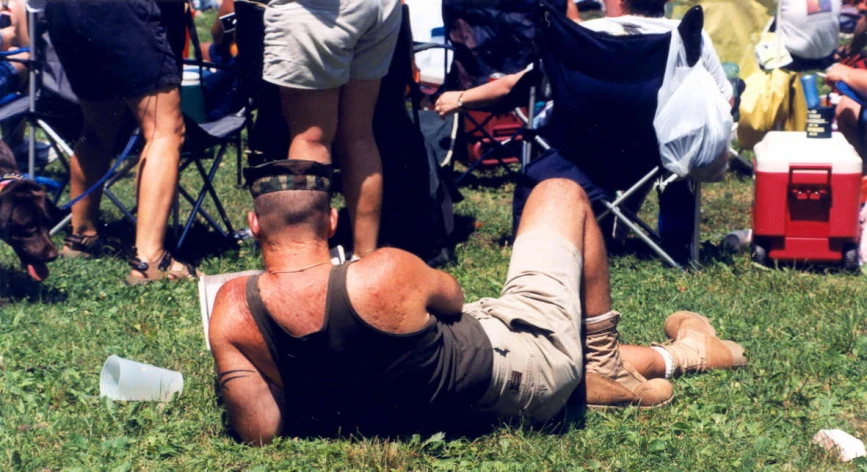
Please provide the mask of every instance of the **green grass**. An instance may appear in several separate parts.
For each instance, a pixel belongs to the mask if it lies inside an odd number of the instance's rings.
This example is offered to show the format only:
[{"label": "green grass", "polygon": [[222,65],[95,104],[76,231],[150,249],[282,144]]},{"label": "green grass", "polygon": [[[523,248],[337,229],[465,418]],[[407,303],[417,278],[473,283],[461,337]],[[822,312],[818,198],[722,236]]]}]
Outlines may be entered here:
[{"label": "green grass", "polygon": [[[0,251],[0,343],[0,469],[250,469],[459,470],[574,470],[580,467],[610,469],[751,469],[766,467],[819,470],[840,466],[809,441],[821,428],[840,428],[867,438],[867,386],[864,381],[867,340],[864,329],[865,287],[862,278],[824,270],[760,269],[751,264],[746,254],[725,255],[713,247],[728,229],[747,227],[752,182],[732,177],[723,183],[705,186],[702,228],[706,243],[702,270],[685,275],[666,268],[657,260],[633,253],[611,257],[612,292],[616,308],[624,313],[621,331],[625,342],[644,343],[663,340],[662,321],[677,309],[694,309],[711,317],[722,335],[745,343],[751,366],[739,371],[717,372],[675,380],[676,400],[669,408],[648,412],[631,409],[587,414],[584,424],[569,424],[562,433],[550,434],[505,427],[478,439],[447,436],[310,440],[286,439],[260,450],[240,446],[224,434],[224,420],[213,390],[213,364],[202,337],[195,284],[160,283],[134,289],[120,283],[128,268],[121,259],[55,262],[49,280],[39,287],[16,271],[14,255],[5,245]],[[510,228],[511,184],[500,188],[484,187],[465,188],[466,201],[457,206],[457,213],[476,219],[478,229],[457,247],[457,260],[445,269],[458,278],[469,300],[496,294],[501,287],[511,249],[502,243]],[[185,374],[185,392],[177,401],[164,405],[148,403],[116,403],[98,398],[99,368],[110,353],[174,369]],[[201,268],[208,273],[259,267],[258,255],[246,246],[200,258]],[[248,194],[233,187],[234,164],[227,161],[220,173],[219,190],[238,223],[250,204]],[[103,218],[112,223],[119,217],[109,210]],[[129,232],[118,232],[114,223],[122,247]]]},{"label": "green grass", "polygon": [[[744,343],[751,365],[740,371],[722,371],[676,379],[674,404],[654,412],[629,409],[587,413],[583,423],[568,424],[559,433],[545,433],[504,426],[485,436],[470,439],[442,434],[393,438],[283,439],[261,450],[240,446],[225,434],[223,413],[215,398],[213,363],[203,341],[195,284],[159,283],[130,289],[120,284],[128,269],[122,258],[54,262],[50,279],[43,285],[32,284],[21,274],[10,248],[0,244],[0,470],[581,470],[753,470],[757,469],[814,470],[865,468],[865,464],[842,465],[809,441],[820,428],[839,428],[867,439],[867,337],[864,317],[867,294],[863,278],[826,270],[764,269],[752,265],[747,254],[725,255],[714,247],[728,230],[748,227],[752,181],[730,177],[724,182],[705,186],[702,212],[703,269],[686,275],[664,267],[658,260],[638,254],[614,255],[611,260],[613,305],[625,315],[620,328],[625,342],[644,343],[663,340],[662,324],[666,316],[679,308],[700,311],[711,318],[721,335]],[[457,246],[456,261],[444,269],[457,277],[470,300],[499,293],[511,249],[502,243],[510,228],[511,184],[497,188],[482,186],[462,189],[467,199],[456,207],[457,214],[475,218],[477,230]],[[181,371],[186,381],[184,394],[169,404],[111,402],[97,397],[100,365],[111,353]],[[207,274],[259,267],[259,259],[249,245],[217,253],[189,252]],[[237,225],[242,223],[250,196],[234,187],[234,155],[229,158],[219,173],[218,189]],[[103,207],[118,249],[128,243],[130,234],[107,203]],[[129,181],[119,189],[129,197]],[[644,212],[652,215],[652,201]]]}]

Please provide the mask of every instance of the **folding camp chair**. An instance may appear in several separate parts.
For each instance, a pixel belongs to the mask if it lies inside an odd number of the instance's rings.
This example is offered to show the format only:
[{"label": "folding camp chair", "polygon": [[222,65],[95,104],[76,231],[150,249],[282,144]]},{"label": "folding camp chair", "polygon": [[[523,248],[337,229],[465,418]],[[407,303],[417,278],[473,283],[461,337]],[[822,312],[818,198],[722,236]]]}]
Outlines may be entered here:
[{"label": "folding camp chair", "polygon": [[[241,131],[250,119],[245,109],[236,114],[230,114],[212,121],[199,123],[185,115],[184,119],[186,131],[178,173],[178,192],[175,198],[172,215],[176,250],[180,250],[186,241],[197,217],[201,217],[208,225],[227,241],[237,238],[230,220],[213,185],[216,173],[229,147],[233,145],[241,152]],[[102,185],[104,195],[118,207],[125,219],[135,224],[137,205],[127,206],[112,188],[137,165],[136,152],[141,144],[140,132],[137,128],[132,134],[124,150],[116,160],[110,171],[84,194]],[[197,68],[200,80],[207,69],[220,67],[202,60],[192,16],[188,15],[187,26],[197,59],[183,61]],[[202,186],[196,190],[190,191],[181,183],[184,172],[195,167]],[[204,206],[207,196],[216,209],[219,219],[213,216]],[[190,212],[182,218],[180,201],[181,197],[191,206]],[[54,231],[58,230],[69,221],[68,216]],[[211,165],[206,168],[204,161],[211,159]],[[74,201],[65,206],[70,206]]]},{"label": "folding camp chair", "polygon": [[[36,133],[39,129],[47,139],[67,172],[69,168],[68,159],[72,152],[67,142],[77,133],[81,122],[77,100],[68,83],[47,34],[43,32],[39,11],[31,5],[26,5],[28,32],[32,42],[31,47],[11,50],[0,53],[0,59],[23,63],[28,67],[28,93],[15,93],[5,97],[0,97],[0,121],[4,126],[4,132],[18,133],[24,126],[28,127],[28,151],[27,174],[46,185],[53,195],[54,204],[58,201],[67,183],[67,178],[49,179],[43,176],[36,176],[40,166],[36,160]],[[22,52],[30,53],[29,59],[12,58]]]},{"label": "folding camp chair", "polygon": [[[176,197],[174,216],[177,250],[182,247],[197,216],[201,216],[209,226],[227,240],[238,239],[229,218],[213,185],[217,170],[230,146],[234,146],[240,163],[240,156],[243,151],[242,132],[253,121],[249,109],[245,108],[221,117],[208,116],[205,122],[198,122],[185,115],[186,134],[180,162],[178,192],[192,207],[179,234],[180,199]],[[204,61],[201,52],[201,48],[192,14],[192,9],[188,9],[187,26],[195,60],[184,60],[185,66],[193,66],[197,69],[200,87],[204,91],[204,80],[208,70],[227,70],[237,75],[237,71]],[[194,166],[203,184],[195,196],[185,188],[181,181],[184,171]],[[206,196],[210,198],[219,215],[222,225],[203,206]],[[211,158],[211,166],[206,170],[203,161]]]},{"label": "folding camp chair", "polygon": [[[249,165],[256,165],[268,161],[286,158],[289,146],[289,138],[282,111],[278,86],[262,80],[265,29],[264,24],[264,16],[266,5],[271,0],[234,0],[236,24],[235,36],[238,48],[237,63],[243,90],[247,93],[248,101],[247,110],[256,110],[256,120],[249,123],[246,155]],[[237,177],[237,185],[242,185],[240,172]],[[241,163],[239,155],[239,170]]]},{"label": "folding camp chair", "polygon": [[[535,19],[538,14],[539,3],[535,0],[443,0],[442,7],[446,47],[454,50],[454,59],[446,75],[443,90],[464,90],[496,79],[502,75],[520,72],[528,67],[534,60],[532,44],[536,33]],[[532,144],[536,142],[546,148],[545,143],[533,132],[537,101],[537,84],[530,84],[521,94],[515,93],[491,108],[462,113],[463,136],[467,142],[467,156],[471,166],[456,181],[461,181],[479,166],[496,164],[507,166],[516,162],[524,166],[532,159]],[[566,0],[556,0],[556,4],[565,11]],[[421,48],[436,47],[428,45]]]},{"label": "folding camp chair", "polygon": [[[549,4],[545,4],[539,23],[540,31],[539,49],[541,61],[551,86],[555,105],[547,135],[553,149],[529,165],[516,190],[515,213],[518,220],[530,190],[538,181],[555,177],[569,178],[581,184],[594,206],[600,223],[612,226],[615,222],[626,226],[670,265],[681,268],[687,263],[697,260],[700,187],[698,182],[678,181],[660,166],[659,149],[653,124],[657,103],[657,92],[662,85],[672,34],[658,34],[615,36],[595,32],[576,24]],[[696,7],[685,16],[678,30],[686,42],[690,66],[700,59],[702,16],[701,7]],[[643,222],[636,214],[646,194],[655,183],[660,191],[659,233]]]}]

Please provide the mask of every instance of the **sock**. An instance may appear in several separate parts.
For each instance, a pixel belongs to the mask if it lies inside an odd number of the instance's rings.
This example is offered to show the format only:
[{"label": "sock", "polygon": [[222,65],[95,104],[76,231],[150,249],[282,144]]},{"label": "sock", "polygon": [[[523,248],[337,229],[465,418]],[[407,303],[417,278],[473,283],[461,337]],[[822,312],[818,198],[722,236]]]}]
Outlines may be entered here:
[{"label": "sock", "polygon": [[665,365],[665,379],[671,379],[674,369],[674,360],[670,353],[664,348],[660,346],[653,346],[650,348],[656,350],[660,354],[664,361]]}]

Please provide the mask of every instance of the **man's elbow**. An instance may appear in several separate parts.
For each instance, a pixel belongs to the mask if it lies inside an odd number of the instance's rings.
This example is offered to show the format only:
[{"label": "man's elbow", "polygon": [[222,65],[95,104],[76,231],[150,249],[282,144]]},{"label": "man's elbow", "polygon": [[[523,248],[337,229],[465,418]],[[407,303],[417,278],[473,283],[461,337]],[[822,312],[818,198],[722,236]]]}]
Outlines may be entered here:
[{"label": "man's elbow", "polygon": [[254,447],[262,447],[271,444],[279,435],[278,427],[271,425],[242,425],[244,424],[234,425],[230,424],[230,429],[237,441],[246,445]]}]

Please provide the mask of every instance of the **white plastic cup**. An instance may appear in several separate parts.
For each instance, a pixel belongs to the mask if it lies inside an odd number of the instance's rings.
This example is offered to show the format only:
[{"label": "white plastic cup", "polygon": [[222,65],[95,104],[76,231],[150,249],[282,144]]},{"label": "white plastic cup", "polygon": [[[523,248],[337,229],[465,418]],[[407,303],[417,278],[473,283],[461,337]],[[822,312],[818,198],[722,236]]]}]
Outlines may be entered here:
[{"label": "white plastic cup", "polygon": [[100,395],[121,401],[155,401],[164,402],[170,400],[174,394],[180,395],[183,390],[183,377],[181,373],[125,359],[112,354],[106,361],[101,372],[100,387]]},{"label": "white plastic cup", "polygon": [[745,249],[749,247],[752,241],[752,229],[747,229],[745,230],[739,230],[728,233],[723,239],[721,245],[723,249],[732,252],[737,252]]}]

